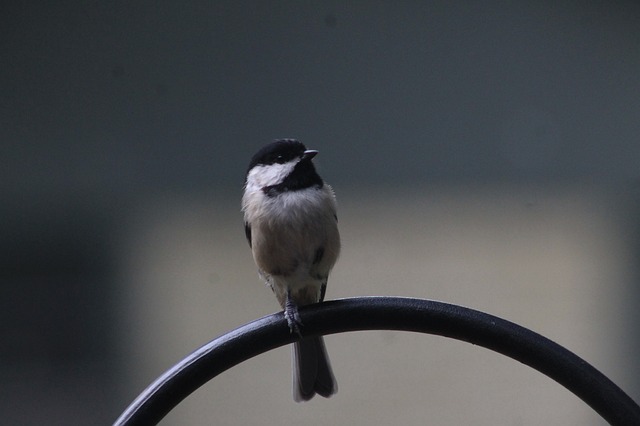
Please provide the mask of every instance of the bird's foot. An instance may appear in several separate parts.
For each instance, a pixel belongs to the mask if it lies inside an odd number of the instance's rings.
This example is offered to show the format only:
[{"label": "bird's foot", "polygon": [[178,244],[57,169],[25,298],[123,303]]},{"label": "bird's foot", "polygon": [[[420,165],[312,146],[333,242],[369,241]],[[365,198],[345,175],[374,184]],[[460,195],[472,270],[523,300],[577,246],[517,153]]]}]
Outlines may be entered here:
[{"label": "bird's foot", "polygon": [[301,333],[300,329],[303,325],[299,314],[297,305],[292,301],[290,297],[287,297],[284,311],[284,315],[288,325],[291,333],[295,333],[301,337]]}]

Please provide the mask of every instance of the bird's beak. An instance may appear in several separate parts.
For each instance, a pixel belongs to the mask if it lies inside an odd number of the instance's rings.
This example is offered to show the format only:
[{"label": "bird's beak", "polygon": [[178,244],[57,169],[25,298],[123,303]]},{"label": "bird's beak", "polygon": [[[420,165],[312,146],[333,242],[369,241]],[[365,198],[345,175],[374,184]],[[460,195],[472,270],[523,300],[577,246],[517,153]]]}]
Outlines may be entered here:
[{"label": "bird's beak", "polygon": [[303,160],[310,160],[315,157],[318,153],[318,151],[316,150],[305,150],[302,157]]}]

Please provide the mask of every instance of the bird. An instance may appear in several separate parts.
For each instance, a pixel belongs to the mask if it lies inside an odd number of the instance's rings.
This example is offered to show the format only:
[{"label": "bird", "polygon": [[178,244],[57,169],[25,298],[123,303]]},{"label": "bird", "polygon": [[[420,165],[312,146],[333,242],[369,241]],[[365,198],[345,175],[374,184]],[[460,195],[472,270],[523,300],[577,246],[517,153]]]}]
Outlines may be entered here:
[{"label": "bird", "polygon": [[339,256],[341,244],[337,223],[337,204],[334,191],[318,174],[312,161],[319,151],[307,149],[304,144],[295,139],[279,139],[262,147],[252,156],[247,170],[242,200],[245,234],[260,276],[271,289],[283,310],[290,331],[299,335],[300,339],[293,344],[292,357],[293,381],[293,397],[296,402],[307,401],[317,394],[327,398],[337,393],[337,385],[322,336],[302,336],[303,325],[298,312],[298,307],[324,301],[328,277]]}]

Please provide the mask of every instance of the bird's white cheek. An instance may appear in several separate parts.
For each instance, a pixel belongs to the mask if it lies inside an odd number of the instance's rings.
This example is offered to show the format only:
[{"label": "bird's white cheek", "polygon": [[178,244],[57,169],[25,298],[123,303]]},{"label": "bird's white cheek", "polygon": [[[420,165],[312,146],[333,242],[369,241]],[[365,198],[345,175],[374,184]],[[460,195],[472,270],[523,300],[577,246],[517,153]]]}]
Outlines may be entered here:
[{"label": "bird's white cheek", "polygon": [[284,164],[274,164],[266,166],[261,165],[257,166],[250,170],[247,177],[247,188],[251,187],[253,189],[259,189],[268,186],[276,185],[282,182],[293,170],[297,162],[289,162]]}]

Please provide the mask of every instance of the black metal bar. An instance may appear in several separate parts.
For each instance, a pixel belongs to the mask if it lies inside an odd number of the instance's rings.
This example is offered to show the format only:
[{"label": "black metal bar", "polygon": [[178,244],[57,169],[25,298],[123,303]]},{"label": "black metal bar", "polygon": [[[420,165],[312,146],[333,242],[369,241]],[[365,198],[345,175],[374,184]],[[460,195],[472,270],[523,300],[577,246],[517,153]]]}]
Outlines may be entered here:
[{"label": "black metal bar", "polygon": [[[485,347],[524,363],[555,380],[579,397],[612,425],[621,426],[640,425],[640,407],[623,391],[604,375],[578,356],[540,335],[513,323],[488,314],[459,306],[429,300],[389,297],[364,297],[330,301],[301,308],[299,312],[304,323],[303,334],[320,335],[362,330],[403,330],[445,336]],[[252,357],[296,340],[296,336],[291,334],[282,313],[276,313],[249,323],[214,340],[192,353],[165,373],[140,394],[116,421],[114,426],[155,425],[178,404],[199,387],[222,372]]]}]

